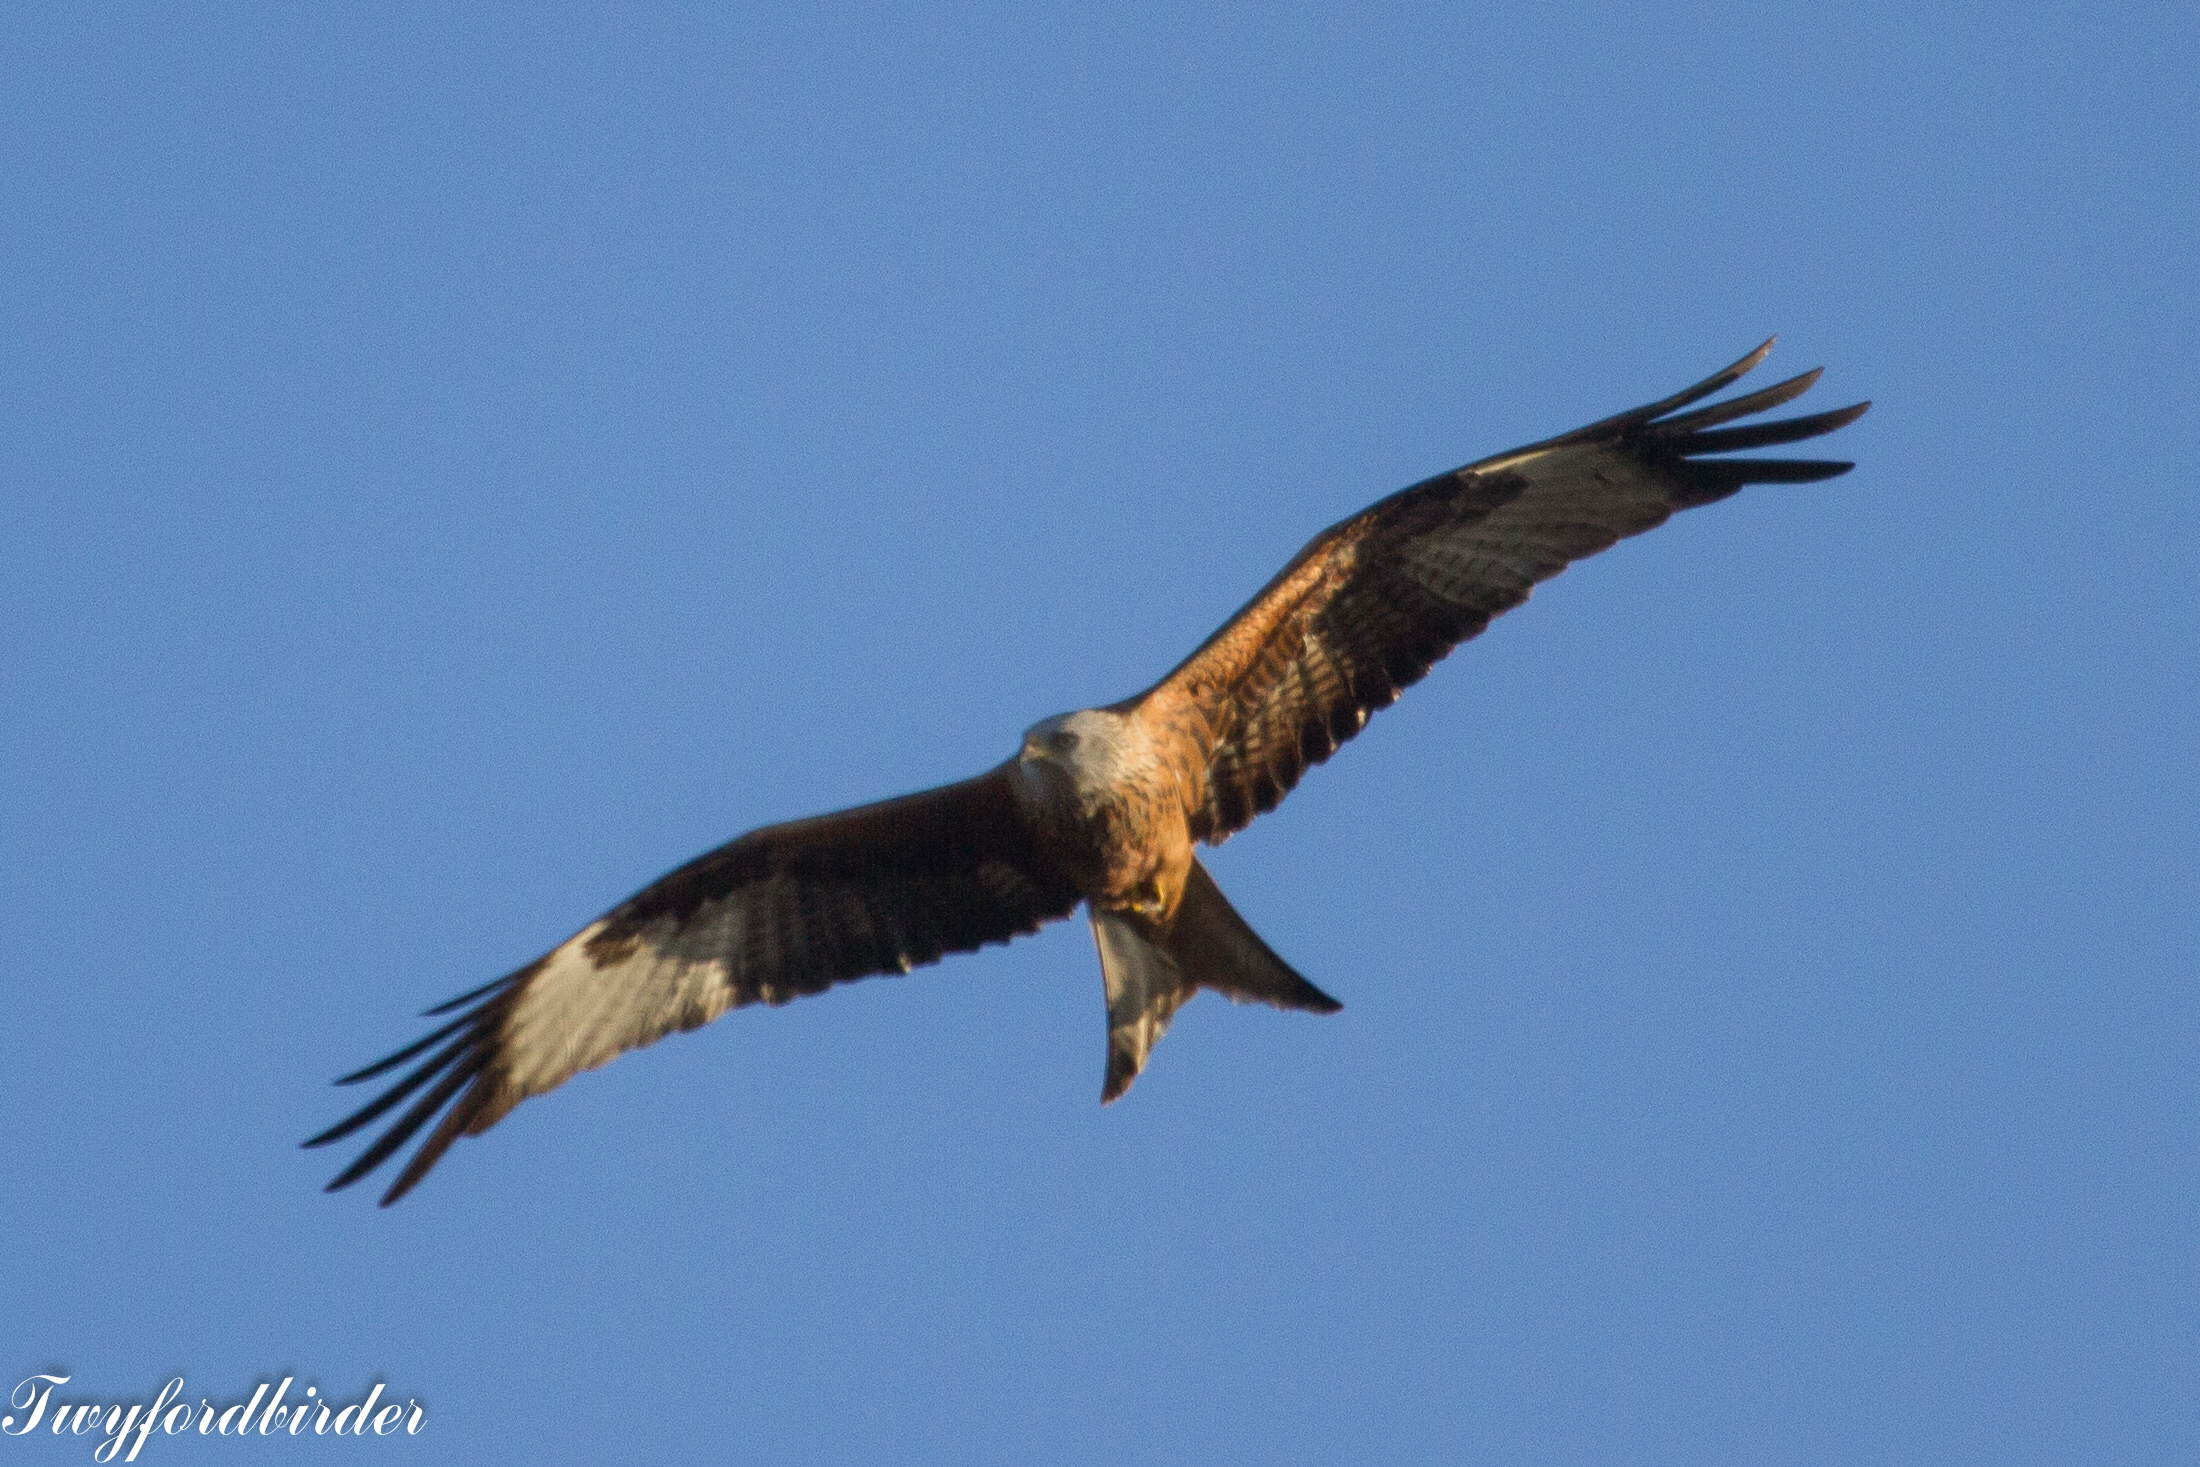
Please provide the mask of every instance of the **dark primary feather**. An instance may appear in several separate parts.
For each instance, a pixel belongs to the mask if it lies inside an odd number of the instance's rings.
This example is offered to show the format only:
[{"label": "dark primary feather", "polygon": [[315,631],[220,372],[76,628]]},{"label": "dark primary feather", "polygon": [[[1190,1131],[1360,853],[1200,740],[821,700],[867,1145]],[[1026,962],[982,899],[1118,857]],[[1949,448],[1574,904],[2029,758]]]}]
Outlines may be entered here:
[{"label": "dark primary feather", "polygon": [[1706,456],[1818,437],[1857,419],[1868,403],[1807,417],[1722,429],[1716,426],[1779,406],[1806,391],[1820,376],[1815,370],[1757,392],[1681,415],[1679,410],[1730,385],[1764,359],[1769,341],[1734,365],[1678,394],[1550,440],[1478,462],[1409,487],[1317,536],[1260,594],[1146,697],[1175,697],[1195,705],[1209,734],[1208,799],[1192,833],[1217,843],[1278,803],[1311,765],[1321,762],[1445,655],[1572,562],[1664,522],[1674,511],[1716,501],[1753,482],[1811,482],[1848,471],[1846,461],[1706,458]]},{"label": "dark primary feather", "polygon": [[377,1168],[440,1113],[442,1117],[382,1200],[391,1204],[421,1179],[459,1135],[487,1130],[515,1104],[622,1053],[751,1002],[782,1003],[843,981],[916,967],[1024,933],[1072,912],[1080,894],[1041,857],[1016,809],[1004,768],[963,783],[845,812],[756,830],[690,863],[651,885],[535,963],[429,1012],[458,1016],[417,1042],[339,1082],[364,1082],[419,1059],[418,1064],[369,1105],[304,1144],[322,1146],[351,1134],[420,1095],[328,1188],[337,1191]]}]

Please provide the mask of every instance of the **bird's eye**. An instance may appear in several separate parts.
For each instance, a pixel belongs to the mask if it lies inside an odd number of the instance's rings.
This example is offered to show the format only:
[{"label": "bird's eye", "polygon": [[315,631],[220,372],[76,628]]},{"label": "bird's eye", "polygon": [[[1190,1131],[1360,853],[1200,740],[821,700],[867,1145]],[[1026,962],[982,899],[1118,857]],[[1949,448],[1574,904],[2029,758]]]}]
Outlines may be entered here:
[{"label": "bird's eye", "polygon": [[1063,729],[1054,735],[1053,742],[1057,749],[1066,753],[1074,750],[1078,743],[1078,734]]}]

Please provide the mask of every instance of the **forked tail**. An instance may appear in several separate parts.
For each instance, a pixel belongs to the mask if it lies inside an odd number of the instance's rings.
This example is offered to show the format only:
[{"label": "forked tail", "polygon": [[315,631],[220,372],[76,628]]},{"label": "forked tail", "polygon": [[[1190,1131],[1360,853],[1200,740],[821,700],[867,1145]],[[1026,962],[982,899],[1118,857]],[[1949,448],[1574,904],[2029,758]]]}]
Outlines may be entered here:
[{"label": "forked tail", "polygon": [[1177,1009],[1200,988],[1210,988],[1238,1002],[1261,1002],[1280,1008],[1330,1014],[1342,1006],[1301,977],[1273,952],[1228,903],[1202,865],[1194,859],[1171,927],[1157,940],[1124,915],[1093,908],[1091,920],[1101,962],[1109,1012],[1109,1050],[1102,1102],[1111,1102],[1128,1090]]}]

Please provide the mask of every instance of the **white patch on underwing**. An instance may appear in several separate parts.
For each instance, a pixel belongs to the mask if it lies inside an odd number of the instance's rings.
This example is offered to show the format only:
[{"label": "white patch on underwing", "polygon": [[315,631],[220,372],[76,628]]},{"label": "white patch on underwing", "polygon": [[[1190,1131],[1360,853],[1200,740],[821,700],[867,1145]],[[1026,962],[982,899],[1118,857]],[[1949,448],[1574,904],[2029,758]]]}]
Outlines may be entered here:
[{"label": "white patch on underwing", "polygon": [[546,1092],[579,1071],[599,1067],[626,1050],[646,1045],[666,1034],[708,1022],[730,1007],[725,923],[738,919],[733,902],[707,904],[683,924],[666,917],[645,931],[622,955],[600,967],[588,944],[606,929],[601,918],[560,945],[527,982],[500,1028],[499,1057],[510,1084],[521,1096]]}]

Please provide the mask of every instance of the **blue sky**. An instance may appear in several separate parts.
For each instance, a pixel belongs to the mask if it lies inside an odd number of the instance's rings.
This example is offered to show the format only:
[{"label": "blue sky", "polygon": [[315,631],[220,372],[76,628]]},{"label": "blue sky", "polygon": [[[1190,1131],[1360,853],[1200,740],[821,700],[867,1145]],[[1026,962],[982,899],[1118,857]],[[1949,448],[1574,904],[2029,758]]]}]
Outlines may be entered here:
[{"label": "blue sky", "polygon": [[[2173,1462],[2195,1448],[2200,636],[2192,428],[2200,419],[2200,20],[2190,6],[846,7],[825,11],[74,7],[0,20],[0,911],[4,909],[0,1384],[62,1372],[69,1400],[237,1399],[286,1374],[344,1401],[377,1381],[428,1406],[422,1434],[350,1449],[385,1460],[880,1462]],[[1005,757],[1028,722],[1145,687],[1321,528],[1406,482],[1675,390],[1780,331],[1769,374],[1828,366],[1811,406],[1878,401],[1835,450],[1862,467],[1829,485],[1757,487],[1574,569],[1453,658],[1211,864],[1248,920],[1346,1010],[1330,1019],[1193,1003],[1126,1102],[1101,1110],[1101,985],[1082,922],[917,975],[727,1019],[527,1103],[392,1210],[319,1190],[344,1157],[296,1147],[346,1109],[328,1080],[415,1037],[417,1011],[522,963],[640,884],[740,830],[963,776]],[[8,1462],[84,1461],[92,1441],[0,1439]],[[141,1462],[237,1450],[155,1438]]]}]

